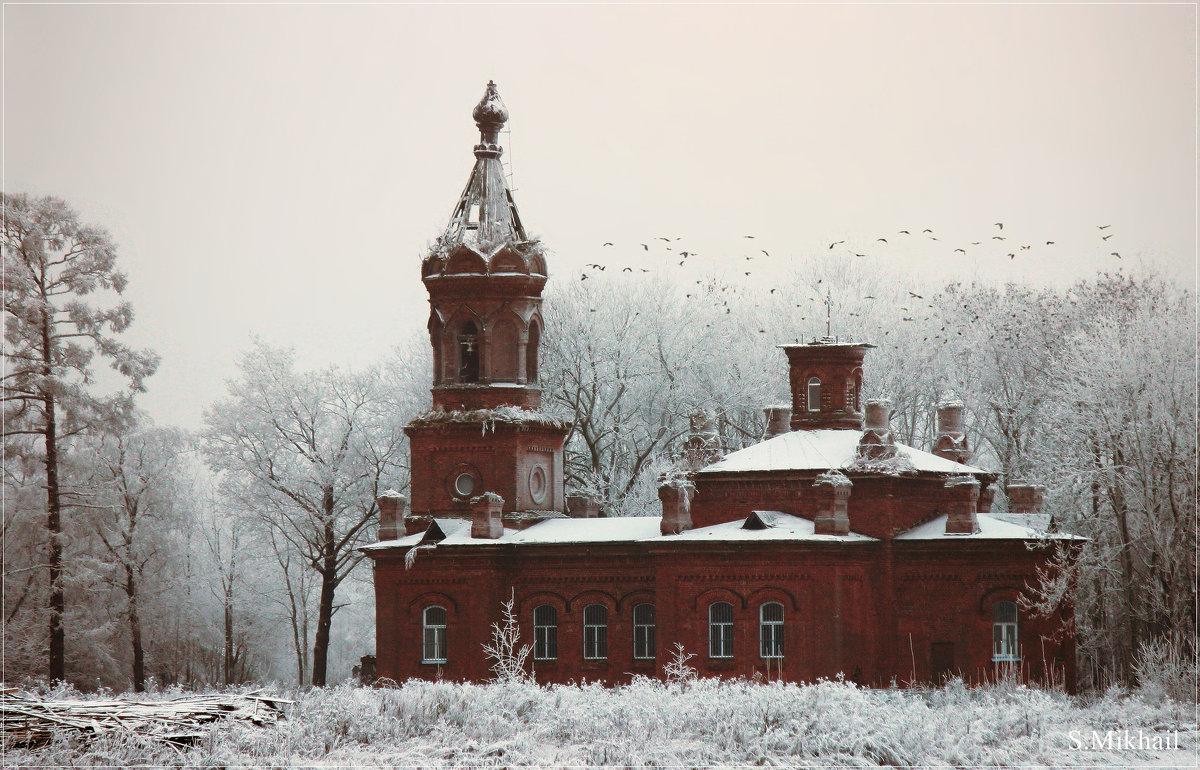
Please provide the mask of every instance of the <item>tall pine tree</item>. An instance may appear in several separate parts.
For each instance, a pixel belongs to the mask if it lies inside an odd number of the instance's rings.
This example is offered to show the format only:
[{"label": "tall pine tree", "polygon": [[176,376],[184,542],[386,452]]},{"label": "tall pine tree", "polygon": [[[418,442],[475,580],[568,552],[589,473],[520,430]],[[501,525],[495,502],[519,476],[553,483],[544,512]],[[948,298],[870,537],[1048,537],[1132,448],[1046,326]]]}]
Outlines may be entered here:
[{"label": "tall pine tree", "polygon": [[[63,509],[67,491],[62,488],[60,473],[64,440],[101,424],[121,424],[130,416],[133,393],[143,390],[143,381],[157,369],[158,357],[153,352],[131,348],[118,339],[134,318],[131,306],[121,299],[128,279],[116,268],[117,250],[109,234],[101,228],[81,223],[77,215],[64,201],[51,197],[36,198],[23,194],[2,194],[0,217],[2,231],[4,336],[3,427],[6,451],[39,451],[45,477],[49,645],[48,674],[51,681],[65,678]],[[93,368],[95,360],[106,361],[119,375],[120,387],[106,394],[97,393]]]}]

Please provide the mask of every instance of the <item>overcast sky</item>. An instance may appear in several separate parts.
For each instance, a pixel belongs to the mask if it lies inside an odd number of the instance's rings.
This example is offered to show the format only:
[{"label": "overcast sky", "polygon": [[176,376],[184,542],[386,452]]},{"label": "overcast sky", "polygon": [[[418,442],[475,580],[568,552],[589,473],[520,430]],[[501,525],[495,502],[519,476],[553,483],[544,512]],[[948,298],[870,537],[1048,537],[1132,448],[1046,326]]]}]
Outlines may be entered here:
[{"label": "overcast sky", "polygon": [[[658,236],[680,236],[715,269],[732,268],[751,242],[773,256],[752,280],[772,282],[837,241],[888,266],[904,266],[934,284],[951,275],[1065,284],[1101,271],[1144,264],[1192,286],[1197,262],[1196,5],[896,5],[573,5],[567,6],[5,5],[3,189],[60,196],[117,237],[137,317],[129,338],[164,356],[142,405],[160,422],[197,427],[203,406],[219,396],[251,334],[296,347],[305,366],[367,364],[424,326],[428,308],[418,269],[422,249],[442,230],[469,172],[477,131],[469,115],[491,77],[513,115],[505,142],[523,221],[551,248],[551,280],[574,280],[586,262],[644,263],[666,272],[673,266],[638,246]],[[1000,221],[1008,241],[991,241]]]}]

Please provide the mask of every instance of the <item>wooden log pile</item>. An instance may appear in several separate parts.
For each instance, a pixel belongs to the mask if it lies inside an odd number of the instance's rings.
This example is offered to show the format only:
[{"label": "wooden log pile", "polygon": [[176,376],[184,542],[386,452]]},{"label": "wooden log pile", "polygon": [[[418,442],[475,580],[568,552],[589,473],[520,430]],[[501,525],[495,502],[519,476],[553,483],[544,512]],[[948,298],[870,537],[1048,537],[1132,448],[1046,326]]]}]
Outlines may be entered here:
[{"label": "wooden log pile", "polygon": [[86,739],[112,733],[123,733],[179,745],[191,745],[205,735],[202,726],[223,719],[241,720],[260,726],[272,725],[284,716],[283,705],[293,702],[265,695],[260,692],[192,695],[162,700],[143,700],[117,699],[103,700],[81,699],[49,700],[11,688],[0,688],[0,744],[5,748],[35,748],[48,744],[56,733],[69,732]]}]

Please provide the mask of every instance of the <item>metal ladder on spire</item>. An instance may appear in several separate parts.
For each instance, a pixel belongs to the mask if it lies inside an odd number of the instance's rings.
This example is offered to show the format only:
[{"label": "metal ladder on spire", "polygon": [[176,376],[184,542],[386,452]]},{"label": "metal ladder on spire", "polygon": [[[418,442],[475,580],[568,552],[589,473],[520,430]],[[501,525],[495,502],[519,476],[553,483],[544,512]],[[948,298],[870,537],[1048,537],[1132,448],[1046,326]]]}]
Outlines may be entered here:
[{"label": "metal ladder on spire", "polygon": [[515,185],[513,167],[511,160],[512,156],[511,122],[511,118],[499,132],[506,137],[503,145],[507,151],[501,156],[501,161],[503,165],[510,193],[515,193],[516,189]]}]

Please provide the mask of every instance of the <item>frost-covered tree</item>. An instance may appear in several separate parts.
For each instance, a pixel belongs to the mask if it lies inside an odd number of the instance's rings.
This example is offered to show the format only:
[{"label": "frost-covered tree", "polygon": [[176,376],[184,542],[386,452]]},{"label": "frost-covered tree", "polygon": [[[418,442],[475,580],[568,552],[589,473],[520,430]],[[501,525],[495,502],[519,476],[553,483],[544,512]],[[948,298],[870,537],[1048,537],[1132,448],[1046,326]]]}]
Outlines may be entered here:
[{"label": "frost-covered tree", "polygon": [[640,512],[636,501],[630,497],[646,474],[686,430],[688,413],[701,406],[692,373],[698,371],[695,331],[679,298],[668,288],[596,280],[588,287],[570,286],[547,304],[541,375],[546,406],[572,422],[565,449],[566,486],[600,497],[611,515]]},{"label": "frost-covered tree", "polygon": [[211,466],[224,473],[224,492],[244,510],[286,542],[318,576],[320,584],[312,662],[312,684],[323,687],[327,678],[327,656],[337,588],[363,557],[356,549],[365,542],[378,515],[375,499],[385,489],[408,482],[402,419],[379,371],[347,372],[334,368],[313,372],[297,371],[292,353],[259,342],[239,359],[239,377],[230,383],[231,396],[206,410],[205,452]]},{"label": "frost-covered tree", "polygon": [[[44,477],[46,569],[47,573],[48,675],[53,681],[65,677],[65,594],[63,582],[64,534],[63,515],[71,492],[62,485],[62,441],[99,424],[116,425],[128,418],[133,393],[143,390],[143,381],[157,368],[158,358],[153,352],[133,349],[119,339],[134,318],[131,306],[120,298],[126,287],[126,276],[116,268],[117,249],[108,233],[99,227],[83,224],[65,202],[56,198],[4,193],[0,199],[0,223],[2,227],[4,328],[3,418],[6,458],[19,453],[38,456]],[[93,365],[98,360],[108,363],[118,374],[118,386],[107,395],[97,392]]]},{"label": "frost-covered tree", "polygon": [[185,458],[186,438],[180,431],[166,428],[150,428],[137,431],[107,434],[92,445],[94,494],[89,505],[94,533],[100,544],[98,558],[111,567],[103,578],[121,597],[120,615],[128,628],[132,682],[135,692],[143,692],[146,685],[145,644],[143,622],[147,595],[161,594],[165,587],[158,582],[160,577],[171,568],[177,523],[187,515],[191,494]]},{"label": "frost-covered tree", "polygon": [[1074,286],[1066,299],[1079,319],[1050,381],[1055,398],[1044,412],[1045,429],[1030,458],[1035,476],[1048,485],[1049,506],[1064,527],[1089,537],[1076,562],[1064,562],[1059,585],[1050,586],[1050,596],[1070,585],[1076,601],[1081,653],[1093,666],[1127,678],[1139,648],[1163,638],[1186,647],[1195,643],[1196,611],[1197,451],[1194,296],[1150,276],[1130,277],[1115,275]]}]

